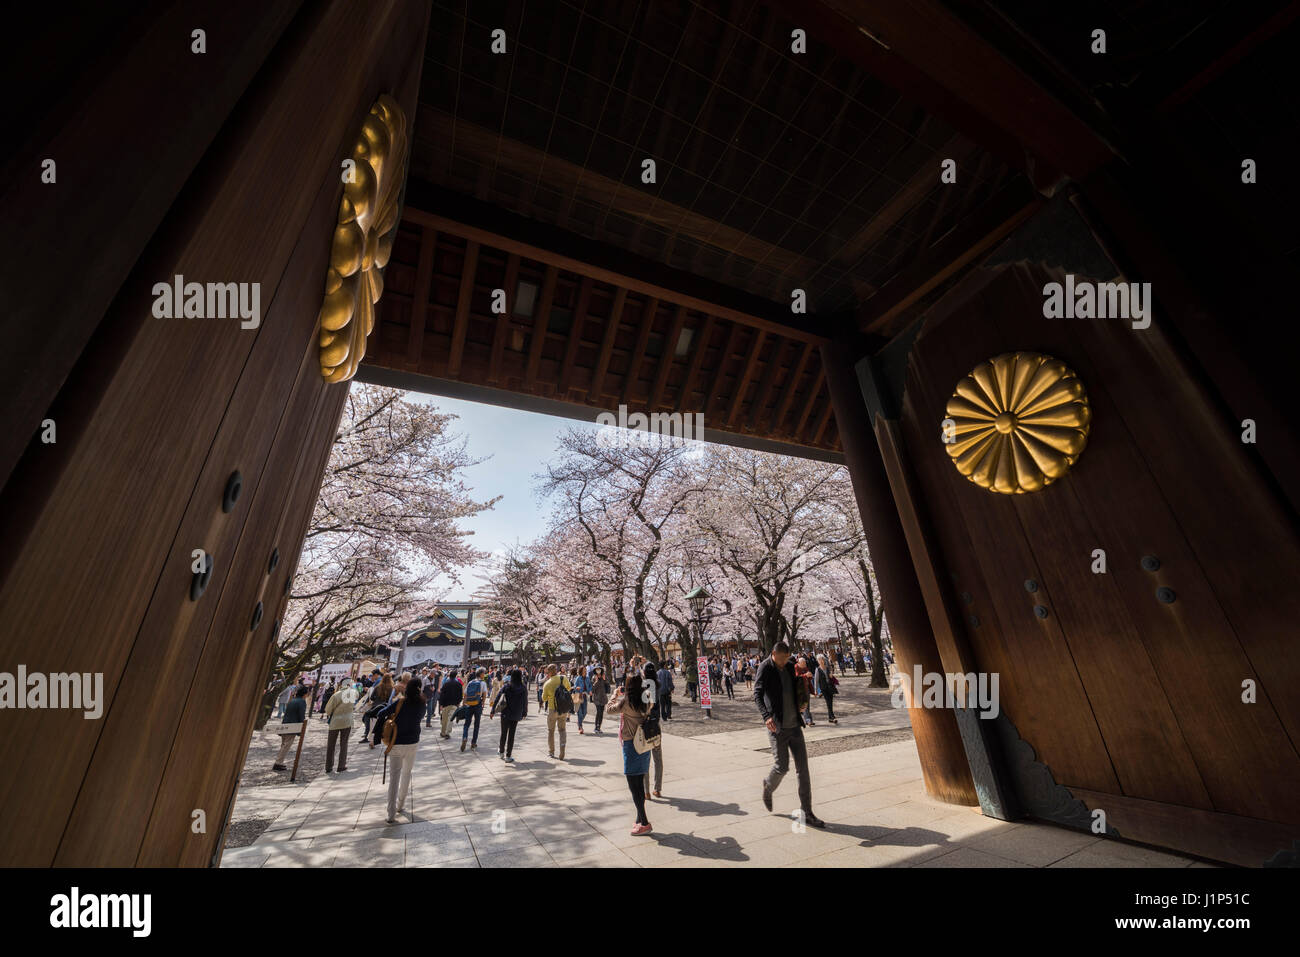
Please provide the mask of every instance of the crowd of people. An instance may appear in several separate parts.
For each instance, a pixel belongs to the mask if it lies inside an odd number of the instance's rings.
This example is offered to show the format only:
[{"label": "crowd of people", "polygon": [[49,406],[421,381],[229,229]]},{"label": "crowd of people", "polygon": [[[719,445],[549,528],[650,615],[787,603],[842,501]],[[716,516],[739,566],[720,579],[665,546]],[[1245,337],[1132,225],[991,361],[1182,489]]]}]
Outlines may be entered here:
[{"label": "crowd of people", "polygon": [[[593,735],[603,735],[606,715],[616,716],[623,768],[635,808],[634,836],[652,832],[647,803],[662,796],[664,761],[661,723],[672,720],[673,697],[679,677],[692,701],[698,701],[700,670],[670,659],[657,663],[638,656],[617,664],[611,677],[599,663],[461,669],[432,664],[398,674],[377,668],[367,675],[343,678],[327,685],[319,695],[321,720],[328,723],[325,774],[339,773],[347,770],[349,737],[357,719],[370,750],[383,745],[388,763],[387,823],[393,824],[405,809],[421,733],[437,719],[440,739],[451,739],[456,722],[462,722],[460,752],[477,750],[484,708],[490,720],[499,719],[498,757],[512,764],[517,726],[529,713],[529,684],[534,686],[538,712],[546,715],[548,753],[554,760],[565,761],[569,718],[574,717],[579,735],[585,735],[588,716]],[[705,662],[712,695],[724,693],[732,700],[741,683],[754,700],[768,732],[775,763],[762,784],[762,802],[771,811],[772,794],[795,761],[803,820],[814,827],[824,826],[812,812],[811,784],[802,727],[814,725],[812,699],[824,699],[829,723],[837,723],[833,706],[839,683],[833,668],[845,672],[853,663],[838,655],[793,656],[785,642],[778,642],[770,656],[715,655]],[[298,725],[308,720],[312,687],[305,683],[289,686],[279,702],[284,725]],[[299,733],[284,733],[272,770],[288,771],[284,762]]]}]

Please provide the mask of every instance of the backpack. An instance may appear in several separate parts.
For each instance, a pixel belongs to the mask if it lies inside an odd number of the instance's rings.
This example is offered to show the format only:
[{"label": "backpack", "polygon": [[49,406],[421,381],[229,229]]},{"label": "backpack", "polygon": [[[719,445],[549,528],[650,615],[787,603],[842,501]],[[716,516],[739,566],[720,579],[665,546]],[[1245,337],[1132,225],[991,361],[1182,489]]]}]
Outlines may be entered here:
[{"label": "backpack", "polygon": [[[476,679],[468,684],[465,691],[464,705],[469,708],[475,707],[481,703],[483,695],[484,686],[484,682],[478,679]],[[469,686],[477,685],[477,690],[471,691]]]},{"label": "backpack", "polygon": [[554,691],[553,697],[556,713],[561,715],[573,713],[574,709],[573,699],[570,691],[566,688],[564,679],[562,676]]}]

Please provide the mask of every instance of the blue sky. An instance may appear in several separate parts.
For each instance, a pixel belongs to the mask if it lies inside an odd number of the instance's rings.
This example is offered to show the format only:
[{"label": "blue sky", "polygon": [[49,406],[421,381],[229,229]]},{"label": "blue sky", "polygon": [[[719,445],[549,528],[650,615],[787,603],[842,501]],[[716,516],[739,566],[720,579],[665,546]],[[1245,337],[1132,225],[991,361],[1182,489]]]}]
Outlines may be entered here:
[{"label": "blue sky", "polygon": [[[411,392],[405,398],[459,416],[451,430],[466,437],[470,456],[486,460],[466,470],[465,477],[478,501],[498,495],[503,496],[494,508],[462,522],[462,527],[475,532],[470,544],[483,551],[498,552],[517,542],[526,543],[544,533],[547,524],[545,503],[539,503],[534,495],[535,476],[556,452],[559,432],[569,427],[597,430],[597,425],[554,416]],[[465,570],[460,588],[453,588],[448,580],[435,583],[435,592],[447,600],[466,600],[480,582],[472,570]]]}]

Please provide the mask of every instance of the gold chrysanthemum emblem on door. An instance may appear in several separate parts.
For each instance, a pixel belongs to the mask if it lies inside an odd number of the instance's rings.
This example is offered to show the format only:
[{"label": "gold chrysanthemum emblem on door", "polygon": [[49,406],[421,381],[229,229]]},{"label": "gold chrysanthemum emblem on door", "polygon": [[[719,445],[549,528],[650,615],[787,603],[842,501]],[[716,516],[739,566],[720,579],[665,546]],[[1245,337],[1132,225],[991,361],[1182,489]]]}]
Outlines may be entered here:
[{"label": "gold chrysanthemum emblem on door", "polygon": [[1037,491],[1063,476],[1075,463],[1086,445],[1092,413],[1082,382],[1062,361],[1044,354],[1021,352],[1001,355],[979,365],[960,381],[946,407],[947,420],[942,424],[945,447],[960,473],[981,487],[1007,495]]},{"label": "gold chrysanthemum emblem on door", "polygon": [[366,339],[374,327],[375,306],[383,293],[383,271],[387,264],[399,221],[401,193],[405,178],[408,150],[405,112],[392,97],[384,93],[371,108],[349,158],[352,162],[344,174],[344,189],[332,244],[319,323],[320,366],[327,382],[340,382],[353,378],[365,353]]}]

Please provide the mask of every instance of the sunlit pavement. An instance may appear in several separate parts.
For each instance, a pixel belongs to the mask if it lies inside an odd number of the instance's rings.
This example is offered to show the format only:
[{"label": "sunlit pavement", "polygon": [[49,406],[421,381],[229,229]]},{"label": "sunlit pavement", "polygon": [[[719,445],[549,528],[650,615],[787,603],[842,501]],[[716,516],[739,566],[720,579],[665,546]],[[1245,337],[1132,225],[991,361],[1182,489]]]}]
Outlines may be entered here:
[{"label": "sunlit pavement", "polygon": [[[501,761],[496,750],[500,723],[483,719],[478,751],[460,752],[460,725],[450,740],[440,740],[435,727],[423,730],[410,795],[396,825],[385,824],[387,787],[381,783],[382,748],[354,750],[349,771],[297,785],[277,784],[240,789],[233,817],[274,819],[253,844],[224,851],[222,867],[328,866],[495,867],[563,866],[1038,867],[1206,867],[1182,857],[1039,823],[1006,823],[981,816],[978,810],[941,803],[925,796],[916,745],[909,739],[812,758],[814,812],[828,823],[826,830],[800,829],[790,815],[798,806],[794,768],[775,795],[773,813],[762,807],[760,783],[771,761],[762,728],[688,737],[665,734],[663,796],[646,807],[654,832],[641,838],[629,835],[635,819],[613,721],[602,735],[578,735],[571,719],[564,762],[547,756],[545,717],[532,713],[518,728],[513,765]],[[809,731],[821,740],[906,727],[905,713],[864,712]]]}]

